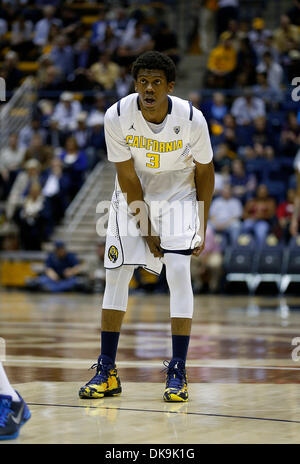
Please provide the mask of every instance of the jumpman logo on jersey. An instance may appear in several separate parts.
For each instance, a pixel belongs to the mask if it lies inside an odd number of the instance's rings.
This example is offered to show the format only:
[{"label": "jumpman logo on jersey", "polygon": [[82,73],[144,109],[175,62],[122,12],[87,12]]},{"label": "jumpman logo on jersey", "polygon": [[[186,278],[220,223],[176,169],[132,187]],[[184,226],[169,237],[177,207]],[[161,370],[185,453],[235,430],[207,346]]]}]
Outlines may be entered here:
[{"label": "jumpman logo on jersey", "polygon": [[133,129],[131,130],[136,130],[134,126],[134,123],[130,126],[129,130],[130,130]]}]

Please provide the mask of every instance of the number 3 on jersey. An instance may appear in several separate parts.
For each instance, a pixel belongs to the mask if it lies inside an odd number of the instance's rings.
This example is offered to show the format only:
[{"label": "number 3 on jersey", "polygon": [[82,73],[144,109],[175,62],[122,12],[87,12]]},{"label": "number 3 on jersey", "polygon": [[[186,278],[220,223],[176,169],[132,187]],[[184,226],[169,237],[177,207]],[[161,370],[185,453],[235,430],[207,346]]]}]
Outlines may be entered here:
[{"label": "number 3 on jersey", "polygon": [[154,168],[159,168],[160,166],[160,155],[156,153],[147,153],[146,155],[148,159],[149,157],[149,162],[147,163],[146,164],[147,167]]}]

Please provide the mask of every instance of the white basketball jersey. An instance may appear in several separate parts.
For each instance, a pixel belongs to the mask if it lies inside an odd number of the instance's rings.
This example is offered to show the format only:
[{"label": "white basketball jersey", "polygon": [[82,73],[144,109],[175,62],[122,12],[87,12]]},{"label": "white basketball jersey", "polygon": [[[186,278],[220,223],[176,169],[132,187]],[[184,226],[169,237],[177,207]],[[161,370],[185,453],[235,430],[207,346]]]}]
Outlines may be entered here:
[{"label": "white basketball jersey", "polygon": [[[144,118],[140,109],[138,94],[134,93],[122,99],[111,107],[107,112],[105,118],[105,129],[108,154],[108,159],[115,162],[128,160],[131,156],[134,161],[135,170],[140,179],[144,194],[145,201],[161,199],[168,200],[183,199],[195,192],[194,175],[194,166],[193,158],[202,163],[209,163],[212,159],[212,152],[206,122],[201,112],[193,107],[191,102],[175,97],[168,97],[168,112],[163,129],[158,133],[153,132]],[[114,133],[119,136],[119,144],[117,148],[112,138],[115,139]]]},{"label": "white basketball jersey", "polygon": [[[192,106],[191,102],[175,97],[168,96],[168,113],[163,123],[158,125],[151,124],[144,119],[139,104],[138,94],[134,93],[122,99],[109,108],[105,116],[105,131],[108,159],[113,162],[121,162],[133,158],[135,170],[140,180],[143,191],[145,201],[149,208],[149,215],[156,231],[167,230],[164,226],[168,223],[169,209],[176,205],[175,210],[178,211],[178,202],[188,204],[188,214],[184,214],[184,220],[177,219],[177,223],[183,223],[182,232],[171,233],[165,232],[159,233],[163,249],[175,250],[192,249],[201,238],[196,234],[199,228],[198,212],[194,176],[195,165],[194,159],[200,163],[209,163],[212,159],[212,151],[206,122],[201,112]],[[128,206],[116,178],[116,185],[112,200],[107,236],[107,253],[105,267],[113,268],[123,264],[136,264],[158,273],[161,265],[159,259],[152,256],[142,236],[139,240],[130,233],[121,234],[122,226],[126,221],[136,223],[127,214]],[[159,214],[155,214],[155,209],[152,205],[163,200],[166,206]],[[109,250],[117,250],[117,253],[111,256]]]}]

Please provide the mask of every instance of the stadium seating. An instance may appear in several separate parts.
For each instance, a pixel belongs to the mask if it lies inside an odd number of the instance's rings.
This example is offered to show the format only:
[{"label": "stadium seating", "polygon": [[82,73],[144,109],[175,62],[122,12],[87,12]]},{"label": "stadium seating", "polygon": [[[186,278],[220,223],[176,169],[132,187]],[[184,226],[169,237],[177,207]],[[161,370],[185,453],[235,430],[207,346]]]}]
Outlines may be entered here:
[{"label": "stadium seating", "polygon": [[280,288],[282,269],[284,253],[284,243],[276,238],[273,234],[269,234],[266,238],[265,242],[260,249],[258,249],[255,255],[254,262],[254,273],[252,281],[252,291],[255,292],[258,288],[261,283],[275,283],[279,291]]},{"label": "stadium seating", "polygon": [[246,284],[251,293],[253,285],[252,286],[254,268],[256,243],[252,235],[248,234],[240,234],[235,244],[227,248],[224,257],[224,268],[227,282],[242,282]]},{"label": "stadium seating", "polygon": [[297,237],[293,237],[290,241],[289,245],[286,249],[282,269],[282,275],[280,285],[280,293],[282,294],[286,292],[288,288],[291,283],[296,283],[300,282],[300,236],[298,235]]}]

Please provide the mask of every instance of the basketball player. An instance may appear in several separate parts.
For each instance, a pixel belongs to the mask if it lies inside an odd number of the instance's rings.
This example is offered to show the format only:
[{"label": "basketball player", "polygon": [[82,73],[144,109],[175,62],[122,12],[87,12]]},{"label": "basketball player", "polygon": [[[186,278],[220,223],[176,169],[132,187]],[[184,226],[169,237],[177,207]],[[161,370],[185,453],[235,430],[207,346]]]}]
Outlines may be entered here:
[{"label": "basketball player", "polygon": [[17,438],[21,427],[32,416],[25,402],[19,394],[19,393],[14,390],[9,381],[3,367],[2,363],[0,361],[0,440],[5,440]]},{"label": "basketball player", "polygon": [[[95,365],[96,374],[79,392],[80,398],[97,398],[121,394],[121,386],[115,363],[120,331],[128,300],[128,287],[135,268],[140,266],[159,275],[164,263],[166,267],[166,276],[170,293],[170,309],[173,356],[167,364],[166,386],[163,397],[165,401],[188,401],[187,380],[185,366],[190,336],[193,311],[193,296],[190,271],[191,254],[199,255],[203,249],[207,219],[214,187],[214,170],[212,160],[213,155],[207,125],[202,113],[185,100],[171,96],[175,81],[175,67],[172,60],[165,55],[155,51],[140,54],[132,68],[136,92],[123,98],[108,109],[105,116],[105,133],[109,160],[115,163],[117,174],[116,183],[111,205],[106,240],[105,265],[106,269],[106,285],[103,300],[101,335],[101,353]],[[200,227],[198,201],[204,204],[202,238],[198,233]],[[172,214],[176,217],[174,226],[170,218]]]}]

